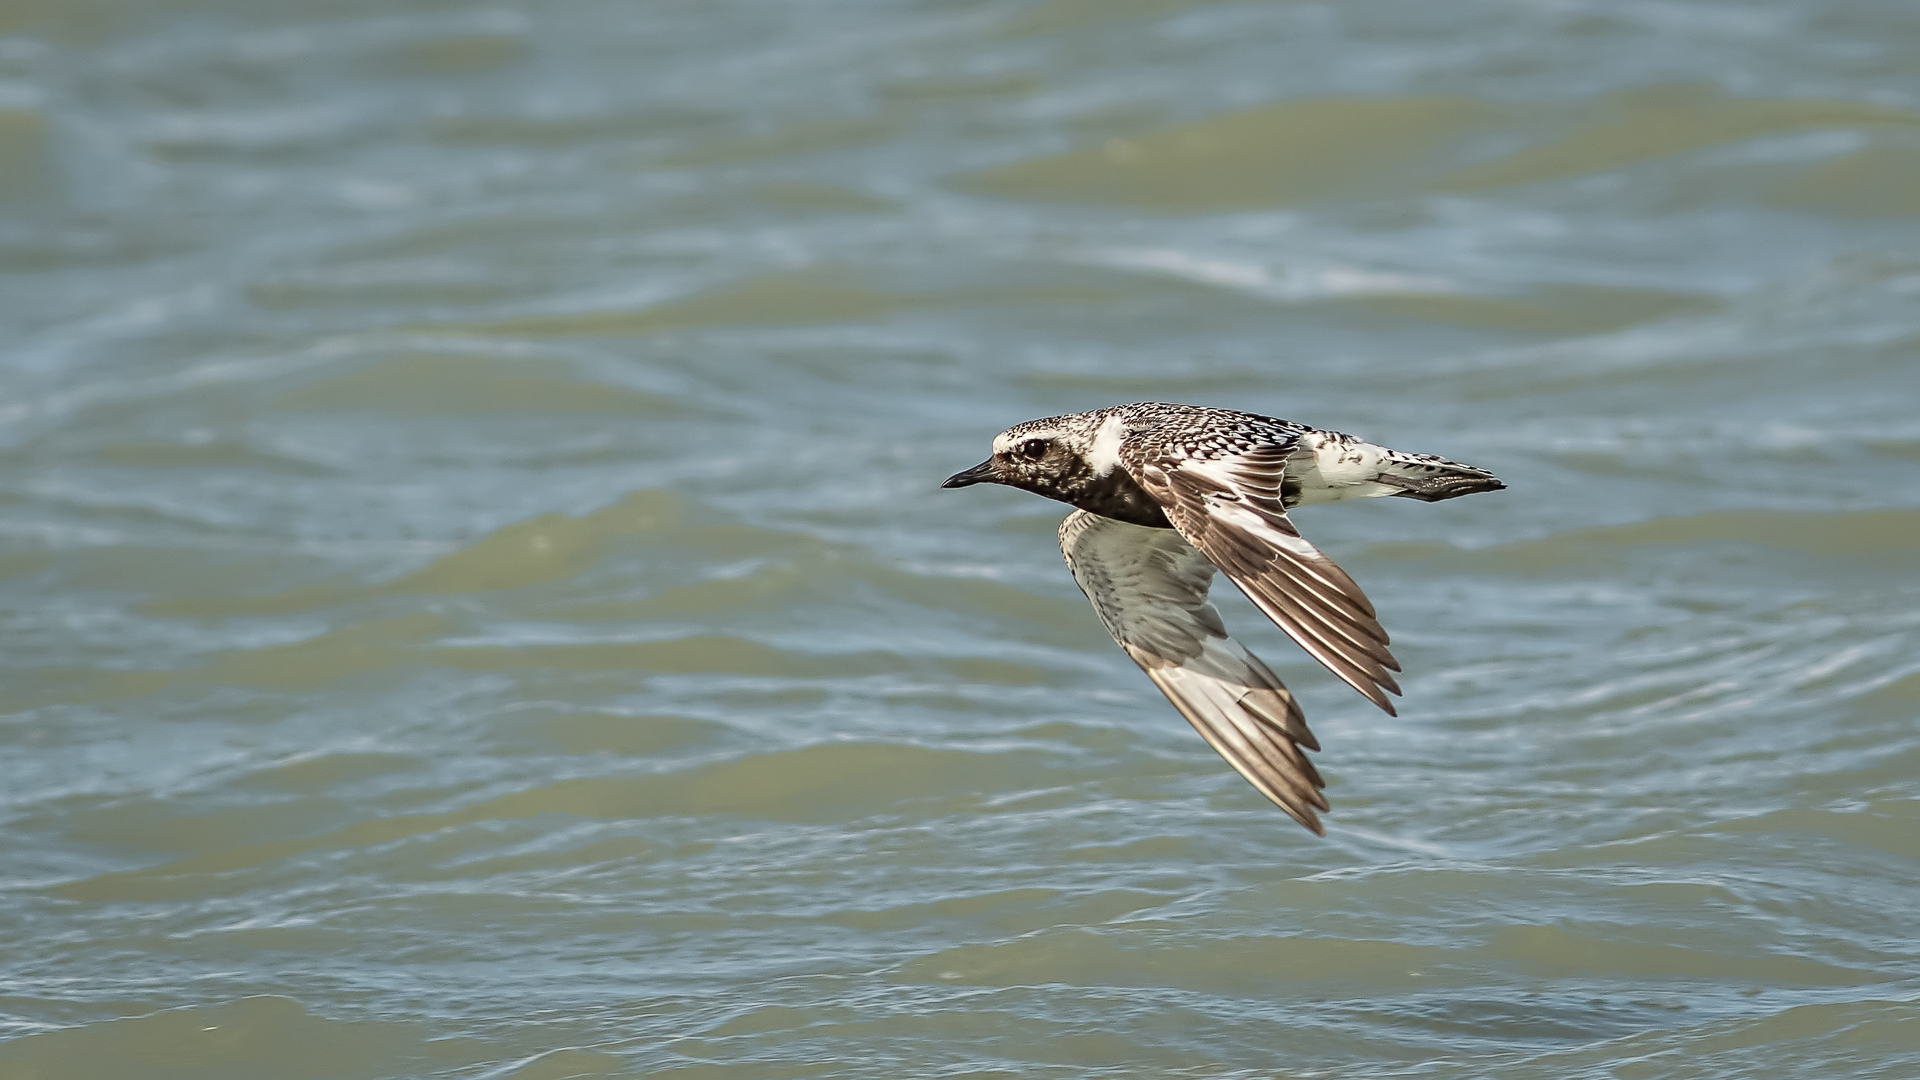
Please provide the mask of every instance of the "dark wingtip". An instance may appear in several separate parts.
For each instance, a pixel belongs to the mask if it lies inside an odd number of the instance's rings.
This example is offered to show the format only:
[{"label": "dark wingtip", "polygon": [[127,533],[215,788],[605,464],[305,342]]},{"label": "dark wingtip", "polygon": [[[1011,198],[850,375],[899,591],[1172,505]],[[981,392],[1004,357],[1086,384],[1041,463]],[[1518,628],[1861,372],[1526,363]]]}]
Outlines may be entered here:
[{"label": "dark wingtip", "polygon": [[[1325,829],[1316,812],[1314,803],[1309,802],[1303,805],[1294,806],[1268,795],[1270,801],[1303,827],[1321,837],[1325,837]],[[1318,808],[1322,810],[1329,809],[1322,797],[1318,802]]]}]

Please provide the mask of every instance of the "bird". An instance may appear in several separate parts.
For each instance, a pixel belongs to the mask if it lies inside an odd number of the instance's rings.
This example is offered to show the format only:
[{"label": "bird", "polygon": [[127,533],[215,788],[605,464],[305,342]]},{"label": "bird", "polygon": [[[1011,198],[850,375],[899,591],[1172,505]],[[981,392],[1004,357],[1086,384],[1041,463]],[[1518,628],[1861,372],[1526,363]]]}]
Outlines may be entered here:
[{"label": "bird", "polygon": [[1107,631],[1214,750],[1269,800],[1316,835],[1326,835],[1318,813],[1330,810],[1323,779],[1305,752],[1321,750],[1294,696],[1266,664],[1232,637],[1208,597],[1216,572],[1222,573],[1307,653],[1391,716],[1397,714],[1387,694],[1402,694],[1392,674],[1401,670],[1372,604],[1352,578],[1298,533],[1287,512],[1296,507],[1358,498],[1397,497],[1433,502],[1506,488],[1490,471],[1439,457],[1394,450],[1345,434],[1254,413],[1160,402],[1140,402],[1023,422],[996,435],[989,459],[944,480],[944,489],[999,483],[1076,507],[1059,528],[1059,542],[1069,569]]}]

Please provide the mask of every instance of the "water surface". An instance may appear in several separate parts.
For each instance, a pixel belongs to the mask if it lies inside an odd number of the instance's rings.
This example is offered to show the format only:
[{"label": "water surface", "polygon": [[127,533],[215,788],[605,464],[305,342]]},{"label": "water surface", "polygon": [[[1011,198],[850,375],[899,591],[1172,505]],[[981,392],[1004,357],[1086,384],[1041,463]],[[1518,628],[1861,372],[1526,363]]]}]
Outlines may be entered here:
[{"label": "water surface", "polygon": [[[1920,1076],[1920,15],[1896,2],[1312,4],[1109,0],[739,3],[8,0],[0,5],[0,601],[8,645],[0,688],[0,1078],[1200,1076],[1606,1078]],[[1061,508],[1010,490],[936,488],[1017,420],[1146,398],[1272,413],[1495,469],[1512,490],[1430,506],[1398,500],[1306,509],[1296,521],[1368,588],[1407,668],[1400,716],[1374,711],[1231,595],[1226,618],[1302,695],[1334,804],[1325,841],[1295,827],[1207,749],[1104,635],[1053,546]]]}]

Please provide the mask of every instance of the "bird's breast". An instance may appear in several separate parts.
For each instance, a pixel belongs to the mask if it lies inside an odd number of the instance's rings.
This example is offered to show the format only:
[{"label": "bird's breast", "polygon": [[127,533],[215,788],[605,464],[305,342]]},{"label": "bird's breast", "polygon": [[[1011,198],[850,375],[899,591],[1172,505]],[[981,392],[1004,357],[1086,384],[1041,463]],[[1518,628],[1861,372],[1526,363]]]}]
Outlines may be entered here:
[{"label": "bird's breast", "polygon": [[1159,504],[1122,468],[1117,468],[1103,476],[1097,477],[1065,501],[1083,510],[1104,517],[1146,527],[1171,528],[1171,524]]}]

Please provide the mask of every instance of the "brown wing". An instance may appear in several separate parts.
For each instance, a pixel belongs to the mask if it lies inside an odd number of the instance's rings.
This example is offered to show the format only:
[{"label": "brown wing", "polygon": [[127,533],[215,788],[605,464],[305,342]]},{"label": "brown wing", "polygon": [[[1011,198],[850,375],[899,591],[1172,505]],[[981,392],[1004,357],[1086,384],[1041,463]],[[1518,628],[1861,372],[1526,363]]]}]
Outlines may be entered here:
[{"label": "brown wing", "polygon": [[1154,461],[1128,466],[1135,478],[1161,504],[1174,527],[1308,653],[1390,715],[1396,712],[1386,694],[1402,692],[1389,672],[1401,670],[1388,649],[1389,639],[1362,590],[1347,574],[1294,530],[1282,503],[1281,484],[1292,445],[1284,444],[1208,460]]},{"label": "brown wing", "polygon": [[1206,599],[1215,568],[1178,534],[1170,530],[1138,526],[1076,510],[1060,527],[1061,548],[1069,567],[1109,632],[1207,742],[1256,788],[1312,832],[1325,835],[1315,811],[1327,809],[1322,780],[1302,749],[1320,749],[1291,694],[1265,664],[1228,636],[1216,610]]}]

